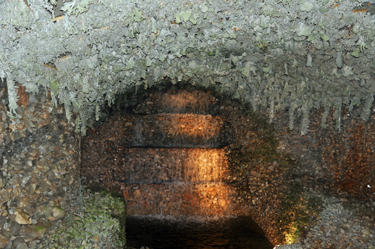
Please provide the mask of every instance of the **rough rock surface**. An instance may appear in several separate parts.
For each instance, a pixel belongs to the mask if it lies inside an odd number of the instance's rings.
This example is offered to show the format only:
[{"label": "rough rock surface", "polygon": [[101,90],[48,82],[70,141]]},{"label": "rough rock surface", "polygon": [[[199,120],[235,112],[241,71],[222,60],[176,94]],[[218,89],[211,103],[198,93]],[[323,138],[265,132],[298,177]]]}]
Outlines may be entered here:
[{"label": "rough rock surface", "polygon": [[[277,144],[276,151],[264,149],[272,152],[273,157],[263,153],[258,154],[254,152],[258,148],[269,148],[272,143],[267,136],[272,130],[267,130],[267,123],[258,124],[252,115],[246,116],[240,111],[241,107],[234,101],[228,98],[218,98],[214,109],[216,114],[221,113],[225,126],[230,124],[231,128],[226,131],[230,133],[229,147],[233,156],[227,159],[231,162],[226,182],[236,189],[236,202],[246,207],[247,213],[260,225],[274,245],[282,243],[295,243],[288,248],[346,248],[351,246],[355,248],[371,248],[374,244],[374,194],[372,190],[375,180],[372,170],[373,164],[374,136],[371,128],[375,123],[375,113],[371,113],[368,123],[361,123],[358,109],[350,110],[346,108],[340,113],[342,120],[341,134],[335,130],[335,119],[329,116],[326,122],[327,128],[321,130],[321,112],[311,113],[310,132],[303,137],[298,131],[288,129],[288,112],[282,112],[274,116],[273,122]],[[131,189],[115,175],[131,169],[134,162],[126,161],[129,168],[121,170],[121,163],[116,163],[113,159],[119,162],[126,157],[123,151],[116,151],[122,140],[120,135],[112,132],[118,129],[128,129],[126,114],[112,116],[100,126],[94,126],[83,142],[83,166],[82,174],[86,175],[88,183],[105,186],[123,193],[126,199],[136,201],[146,198],[144,189]],[[157,171],[168,178],[169,165],[174,161],[159,157],[158,149],[154,149],[158,159],[151,153],[146,154],[133,149],[139,156],[139,160],[150,160],[150,164],[160,165]],[[140,102],[134,102],[133,108],[138,114],[144,112],[150,114],[162,109],[155,99],[155,91]],[[235,162],[240,149],[253,151],[252,160]],[[113,158],[107,162],[103,160],[98,166],[91,161],[96,156]],[[296,126],[302,122],[303,113],[299,112],[295,121]],[[267,110],[261,109],[264,118],[268,116]],[[168,198],[173,199],[173,194],[165,194],[164,199]],[[171,93],[177,99],[178,91]],[[112,144],[104,143],[108,138]],[[150,132],[149,127],[144,132]]]},{"label": "rough rock surface", "polygon": [[72,195],[76,195],[79,164],[79,141],[72,125],[67,123],[64,115],[62,106],[52,107],[50,92],[41,90],[39,94],[26,93],[24,88],[20,87],[18,92],[19,98],[17,112],[18,118],[11,119],[5,114],[8,109],[8,98],[6,87],[0,88],[0,210],[0,248],[4,248],[8,241],[18,248],[29,248],[42,238],[44,234],[52,225],[49,220],[57,220],[63,217],[62,213],[57,214],[45,212],[46,207],[58,210],[67,207],[72,199]]}]

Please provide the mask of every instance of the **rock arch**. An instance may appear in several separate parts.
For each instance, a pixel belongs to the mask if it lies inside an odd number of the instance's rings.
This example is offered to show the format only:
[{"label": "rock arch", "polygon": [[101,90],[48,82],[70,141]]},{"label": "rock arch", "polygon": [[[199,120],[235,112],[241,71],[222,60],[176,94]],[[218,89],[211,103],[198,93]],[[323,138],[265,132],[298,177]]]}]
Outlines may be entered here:
[{"label": "rock arch", "polygon": [[[181,84],[182,88],[168,84],[173,90],[159,92],[155,89],[139,93],[138,101],[133,103],[132,108],[124,111],[124,107],[101,126],[95,125],[83,140],[82,167],[82,174],[89,186],[99,186],[122,193],[127,202],[127,214],[133,215],[212,216],[253,216],[256,222],[264,229],[267,236],[274,244],[280,244],[282,236],[275,221],[279,215],[278,210],[282,208],[282,198],[287,188],[275,186],[287,181],[287,170],[290,166],[276,150],[275,135],[265,119],[253,114],[246,114],[240,103],[227,97],[220,96],[203,89],[194,91],[190,84]],[[190,90],[185,90],[186,86],[190,86]]]}]

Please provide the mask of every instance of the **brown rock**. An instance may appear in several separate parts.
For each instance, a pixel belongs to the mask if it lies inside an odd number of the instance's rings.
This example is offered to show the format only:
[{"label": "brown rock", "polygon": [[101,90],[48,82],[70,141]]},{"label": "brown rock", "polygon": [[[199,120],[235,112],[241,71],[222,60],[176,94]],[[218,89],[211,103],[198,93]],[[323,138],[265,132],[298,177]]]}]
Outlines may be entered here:
[{"label": "brown rock", "polygon": [[219,206],[224,207],[226,206],[226,200],[222,199],[218,199],[220,200],[218,202]]},{"label": "brown rock", "polygon": [[128,199],[130,197],[128,191],[127,190],[123,190],[123,195],[124,199]]},{"label": "brown rock", "polygon": [[141,191],[138,189],[134,191],[133,194],[134,197],[137,198],[142,196]]},{"label": "brown rock", "polygon": [[21,86],[19,87],[18,88],[18,94],[19,100],[17,102],[18,106],[24,105],[25,106],[29,105],[28,104],[28,100],[29,101],[28,97],[25,91],[26,87]]},{"label": "brown rock", "polygon": [[133,126],[133,123],[131,122],[126,122],[125,125],[125,127],[128,127]]},{"label": "brown rock", "polygon": [[5,189],[1,189],[3,190],[0,190],[0,206],[4,204],[2,203],[4,203],[10,200],[10,195]]},{"label": "brown rock", "polygon": [[191,193],[187,192],[186,191],[183,195],[183,199],[187,201],[191,200],[193,196],[192,195]]},{"label": "brown rock", "polygon": [[4,248],[8,243],[9,242],[7,238],[0,234],[0,248]]}]

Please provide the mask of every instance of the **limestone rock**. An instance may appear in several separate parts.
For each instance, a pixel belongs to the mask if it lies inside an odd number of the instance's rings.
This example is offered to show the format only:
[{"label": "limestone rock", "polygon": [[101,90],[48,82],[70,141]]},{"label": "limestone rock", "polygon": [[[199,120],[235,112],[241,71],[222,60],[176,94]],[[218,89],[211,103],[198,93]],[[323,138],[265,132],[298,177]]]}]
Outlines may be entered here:
[{"label": "limestone rock", "polygon": [[51,221],[60,219],[64,217],[66,212],[65,210],[59,207],[53,207],[52,210],[52,215],[54,215],[50,217],[49,220],[51,220]]},{"label": "limestone rock", "polygon": [[14,213],[16,216],[15,221],[19,224],[29,224],[29,214],[26,213],[19,209],[17,209]]}]

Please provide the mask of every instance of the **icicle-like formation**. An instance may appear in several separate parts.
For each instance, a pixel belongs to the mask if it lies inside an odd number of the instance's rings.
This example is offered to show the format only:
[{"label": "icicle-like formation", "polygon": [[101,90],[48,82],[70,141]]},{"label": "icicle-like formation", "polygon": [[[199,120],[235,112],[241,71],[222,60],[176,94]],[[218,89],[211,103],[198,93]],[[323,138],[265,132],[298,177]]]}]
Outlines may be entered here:
[{"label": "icicle-like formation", "polygon": [[75,132],[78,133],[80,132],[81,121],[80,116],[77,116],[75,122]]},{"label": "icicle-like formation", "polygon": [[269,123],[271,124],[274,118],[275,114],[274,112],[276,111],[274,109],[275,105],[274,98],[271,94],[271,96],[269,96],[270,107],[269,114]]},{"label": "icicle-like formation", "polygon": [[18,108],[17,102],[18,100],[17,92],[17,88],[14,83],[14,81],[10,78],[8,76],[7,81],[8,94],[9,102],[9,110],[8,115],[12,118],[14,118],[18,116],[15,110]]},{"label": "icicle-like formation", "polygon": [[323,128],[324,128],[328,127],[326,125],[327,118],[329,113],[330,107],[330,103],[328,103],[328,101],[325,97],[324,102],[324,112],[322,116],[321,125],[319,125]]},{"label": "icicle-like formation", "polygon": [[297,107],[298,106],[294,103],[292,103],[289,108],[289,129],[292,130],[294,129],[294,112]]},{"label": "icicle-like formation", "polygon": [[340,133],[341,131],[341,112],[342,104],[342,100],[343,99],[339,98],[336,100],[335,107],[334,117],[336,121],[336,127],[335,125],[336,131],[337,129]]},{"label": "icicle-like formation", "polygon": [[100,107],[98,104],[95,109],[95,115],[96,121],[99,121],[100,117]]},{"label": "icicle-like formation", "polygon": [[301,126],[301,135],[306,135],[308,132],[310,122],[309,119],[310,111],[307,104],[304,104],[302,107],[303,118]]},{"label": "icicle-like formation", "polygon": [[252,93],[251,104],[253,108],[253,111],[256,112],[257,110],[259,96],[255,90],[253,86]]},{"label": "icicle-like formation", "polygon": [[373,101],[373,95],[372,93],[366,98],[366,102],[363,108],[363,110],[361,114],[361,118],[365,123],[368,119],[370,114]]}]

